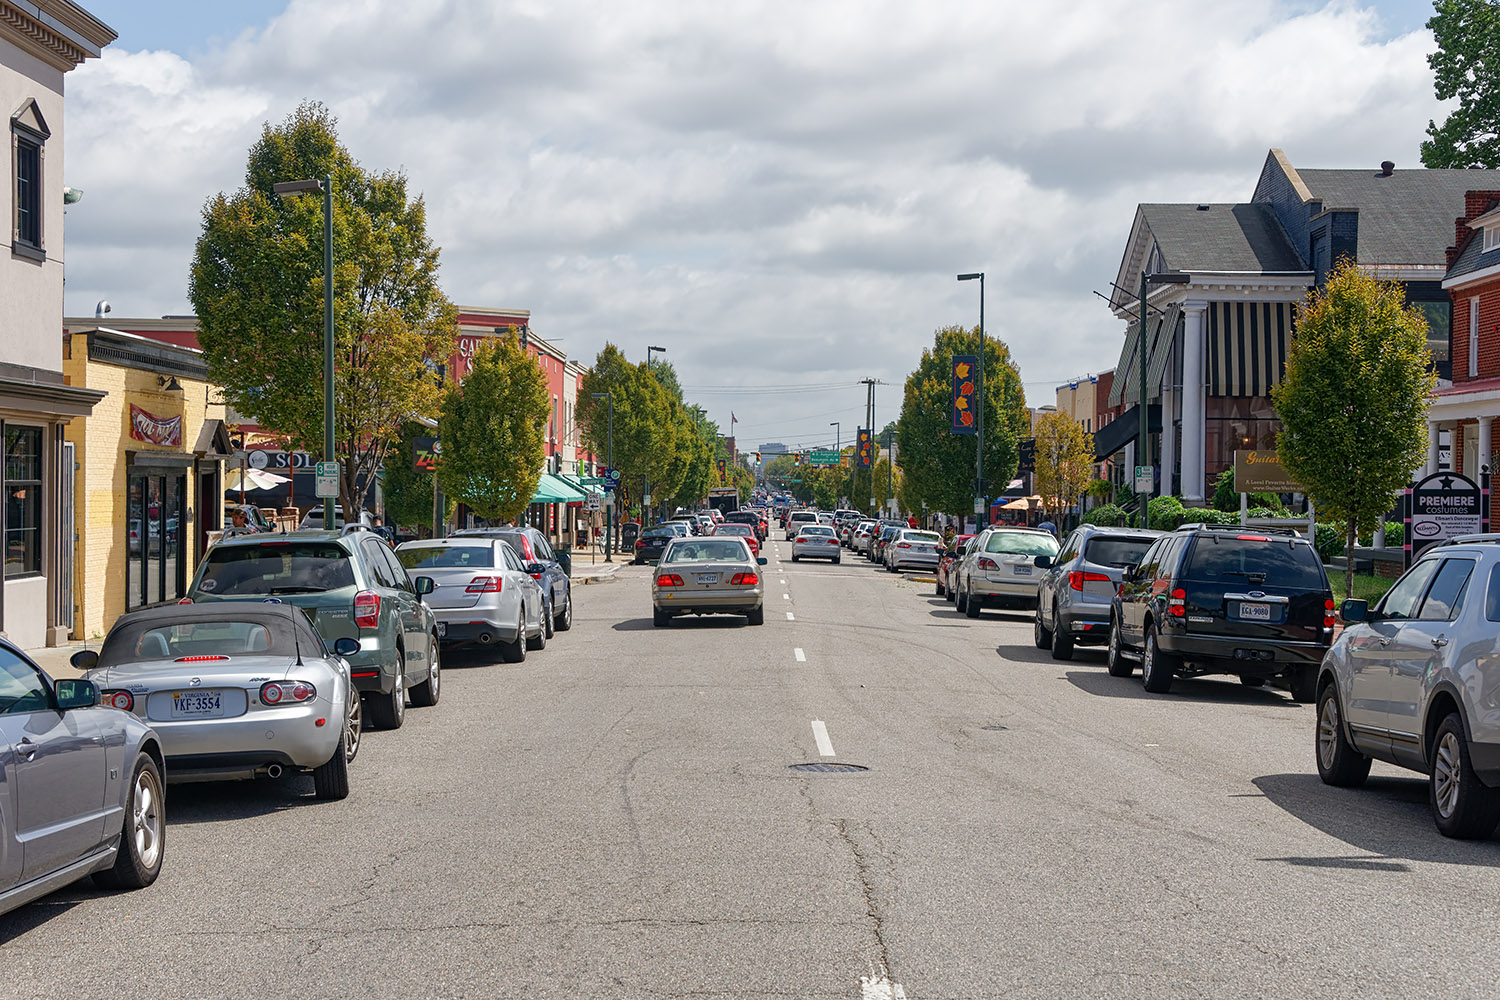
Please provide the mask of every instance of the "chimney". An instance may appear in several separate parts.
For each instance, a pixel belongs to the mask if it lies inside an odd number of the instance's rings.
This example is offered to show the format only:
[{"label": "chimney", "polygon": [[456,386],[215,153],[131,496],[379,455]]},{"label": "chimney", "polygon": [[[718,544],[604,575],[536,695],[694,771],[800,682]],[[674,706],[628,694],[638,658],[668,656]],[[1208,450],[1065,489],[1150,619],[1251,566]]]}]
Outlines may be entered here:
[{"label": "chimney", "polygon": [[1387,160],[1380,163],[1380,176],[1387,177],[1392,176],[1395,168],[1395,162]]}]

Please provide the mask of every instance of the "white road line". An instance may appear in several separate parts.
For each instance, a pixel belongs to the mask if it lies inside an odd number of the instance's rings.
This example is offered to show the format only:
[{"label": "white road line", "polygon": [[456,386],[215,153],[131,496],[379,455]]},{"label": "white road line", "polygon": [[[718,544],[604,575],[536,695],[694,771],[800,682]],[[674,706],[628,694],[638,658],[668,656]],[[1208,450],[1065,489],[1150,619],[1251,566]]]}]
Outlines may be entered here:
[{"label": "white road line", "polygon": [[789,593],[785,593],[782,595],[784,600],[785,599],[789,600]]},{"label": "white road line", "polygon": [[794,614],[791,612],[787,612],[786,615],[787,620],[791,621],[795,620]]},{"label": "white road line", "polygon": [[799,648],[794,648],[794,657],[797,662],[806,662],[806,657],[803,648],[797,647]]},{"label": "white road line", "polygon": [[859,980],[861,989],[861,1000],[906,1000],[907,994],[901,984],[892,982],[886,969],[882,966],[878,973],[873,970],[870,976],[861,976]]},{"label": "white road line", "polygon": [[811,724],[816,744],[821,756],[831,757],[836,755],[828,734],[825,723],[819,720],[813,720]]},{"label": "white road line", "polygon": [[779,582],[782,585],[786,585],[787,581],[784,579],[780,579]]}]

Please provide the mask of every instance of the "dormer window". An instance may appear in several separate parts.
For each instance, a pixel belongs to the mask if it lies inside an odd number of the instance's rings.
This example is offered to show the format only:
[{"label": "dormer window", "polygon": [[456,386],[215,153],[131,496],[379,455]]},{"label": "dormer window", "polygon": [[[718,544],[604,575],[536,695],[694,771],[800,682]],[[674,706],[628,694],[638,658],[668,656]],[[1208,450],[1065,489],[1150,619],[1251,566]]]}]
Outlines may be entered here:
[{"label": "dormer window", "polygon": [[13,254],[41,261],[45,259],[44,234],[44,182],[45,144],[51,133],[34,100],[29,98],[11,118],[12,174],[14,178],[12,244]]},{"label": "dormer window", "polygon": [[1486,253],[1500,248],[1500,223],[1486,226],[1483,232],[1484,243],[1483,248]]}]

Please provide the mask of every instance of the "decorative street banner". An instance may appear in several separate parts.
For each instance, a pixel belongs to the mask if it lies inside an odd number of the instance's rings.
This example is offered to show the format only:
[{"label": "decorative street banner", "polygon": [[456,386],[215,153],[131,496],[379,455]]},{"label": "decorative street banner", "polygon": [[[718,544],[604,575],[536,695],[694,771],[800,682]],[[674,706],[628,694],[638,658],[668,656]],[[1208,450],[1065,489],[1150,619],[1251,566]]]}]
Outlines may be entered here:
[{"label": "decorative street banner", "polygon": [[860,428],[857,432],[857,451],[856,455],[857,467],[861,469],[871,469],[873,465],[873,452],[870,429]]},{"label": "decorative street banner", "polygon": [[980,397],[977,390],[977,356],[954,356],[952,360],[952,409],[951,432],[957,434],[973,434],[977,431],[975,409]]},{"label": "decorative street banner", "polygon": [[441,445],[439,439],[434,437],[418,437],[413,440],[413,471],[420,472],[433,472],[440,461],[441,453]]},{"label": "decorative street banner", "polygon": [[132,403],[130,409],[130,436],[139,441],[172,447],[180,447],[182,443],[181,432],[182,416],[164,418],[156,416]]},{"label": "decorative street banner", "polygon": [[1480,486],[1459,473],[1440,472],[1416,483],[1406,491],[1404,546],[1407,566],[1428,547],[1454,537],[1485,532],[1488,528],[1486,506]]},{"label": "decorative street banner", "polygon": [[727,473],[726,460],[717,458],[716,463],[718,481],[721,485],[725,483],[727,478]]}]

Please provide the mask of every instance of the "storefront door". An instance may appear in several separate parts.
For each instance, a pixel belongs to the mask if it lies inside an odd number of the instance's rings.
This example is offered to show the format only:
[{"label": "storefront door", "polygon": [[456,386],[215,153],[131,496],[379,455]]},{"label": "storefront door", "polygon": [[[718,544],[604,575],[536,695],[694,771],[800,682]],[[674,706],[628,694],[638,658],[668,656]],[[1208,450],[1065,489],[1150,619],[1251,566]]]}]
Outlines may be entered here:
[{"label": "storefront door", "polygon": [[147,472],[132,471],[128,476],[127,553],[128,561],[126,610],[178,599],[185,592],[184,501],[187,490],[187,476],[179,472],[151,470]]}]

